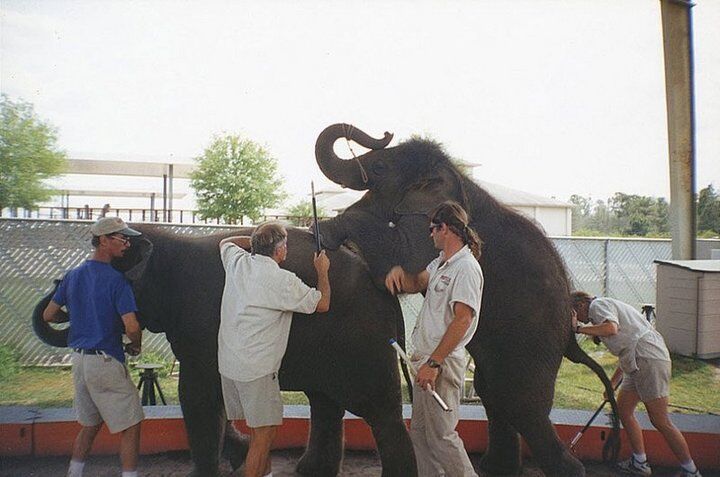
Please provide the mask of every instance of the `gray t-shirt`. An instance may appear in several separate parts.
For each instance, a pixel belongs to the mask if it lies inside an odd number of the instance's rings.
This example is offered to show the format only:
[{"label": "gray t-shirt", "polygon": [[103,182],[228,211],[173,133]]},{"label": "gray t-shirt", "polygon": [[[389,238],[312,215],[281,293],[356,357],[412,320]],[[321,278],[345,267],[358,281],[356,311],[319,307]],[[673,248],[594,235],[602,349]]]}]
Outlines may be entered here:
[{"label": "gray t-shirt", "polygon": [[631,373],[637,370],[636,357],[670,361],[669,353],[662,337],[643,316],[640,312],[628,304],[612,298],[598,297],[590,303],[588,315],[590,321],[596,325],[609,321],[616,323],[618,327],[617,335],[600,337],[610,352],[619,358],[619,367],[626,373]]},{"label": "gray t-shirt", "polygon": [[304,284],[294,273],[280,268],[272,258],[261,255],[253,255],[230,242],[221,247],[221,257],[226,273],[221,309],[221,319],[218,337],[218,364],[220,374],[236,381],[247,382],[278,371],[287,346],[293,312],[310,314],[314,312],[322,296],[321,292]]},{"label": "gray t-shirt", "polygon": [[473,321],[462,340],[448,357],[465,359],[464,347],[471,339],[477,328],[482,296],[483,278],[481,267],[466,245],[445,262],[443,253],[429,264],[426,269],[429,274],[429,279],[426,294],[411,338],[415,350],[414,354],[417,358],[430,356],[440,342],[450,324],[454,318],[453,306],[457,301],[468,305],[473,311]]}]

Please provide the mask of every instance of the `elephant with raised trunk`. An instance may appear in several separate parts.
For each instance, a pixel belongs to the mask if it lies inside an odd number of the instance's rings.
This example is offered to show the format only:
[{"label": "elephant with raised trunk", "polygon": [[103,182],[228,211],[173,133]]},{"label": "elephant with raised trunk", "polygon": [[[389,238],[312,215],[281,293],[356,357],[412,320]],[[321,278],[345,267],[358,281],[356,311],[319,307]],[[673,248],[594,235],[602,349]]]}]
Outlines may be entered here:
[{"label": "elephant with raised trunk", "polygon": [[[479,261],[486,276],[478,329],[467,348],[476,362],[474,385],[486,409],[489,421],[489,446],[481,461],[481,469],[492,474],[517,474],[521,469],[520,436],[524,438],[545,474],[555,476],[585,476],[584,467],[560,441],[549,418],[553,402],[555,381],[563,356],[590,367],[601,379],[616,411],[612,387],[603,369],[580,348],[571,329],[570,284],[561,258],[543,232],[528,219],[500,203],[460,172],[440,146],[431,140],[413,139],[388,148],[392,135],[386,132],[382,139],[376,139],[348,124],[335,124],[325,129],[316,141],[316,159],[323,173],[331,180],[345,187],[369,191],[340,215],[319,223],[320,235],[325,246],[333,250],[346,242],[354,243],[366,260],[376,286],[383,287],[384,279],[391,266],[400,265],[409,273],[419,273],[437,254],[428,233],[429,212],[442,201],[453,200],[461,204],[470,217],[470,224],[484,243]],[[372,150],[352,160],[341,160],[333,151],[334,142],[341,137]],[[618,447],[618,421],[613,418],[614,431],[605,449],[616,455]]]},{"label": "elephant with raised trunk", "polygon": [[[304,391],[309,399],[311,410],[311,428],[308,446],[297,467],[299,473],[312,476],[336,476],[339,470],[343,448],[342,418],[346,409],[364,418],[372,430],[386,476],[416,476],[414,452],[403,420],[397,359],[387,340],[393,337],[405,337],[398,300],[373,286],[365,263],[347,249],[328,252],[331,260],[330,279],[333,292],[329,312],[317,315],[294,314],[287,350],[279,374],[281,389]],[[248,447],[225,417],[217,360],[217,343],[224,272],[218,249],[219,240],[229,235],[250,234],[253,230],[247,229],[199,238],[184,237],[161,231],[149,225],[133,225],[144,234],[136,239],[124,258],[112,264],[133,281],[141,324],[153,332],[165,332],[180,365],[179,395],[194,464],[193,476],[217,476],[220,453],[229,458],[234,468],[241,466]],[[312,261],[315,243],[311,234],[298,229],[288,229],[289,254],[282,266],[296,273],[305,283],[314,286],[317,280]],[[42,310],[51,298],[50,294],[37,305],[33,319],[36,332],[46,342],[54,346],[67,346],[67,330],[56,330],[42,320]]]}]

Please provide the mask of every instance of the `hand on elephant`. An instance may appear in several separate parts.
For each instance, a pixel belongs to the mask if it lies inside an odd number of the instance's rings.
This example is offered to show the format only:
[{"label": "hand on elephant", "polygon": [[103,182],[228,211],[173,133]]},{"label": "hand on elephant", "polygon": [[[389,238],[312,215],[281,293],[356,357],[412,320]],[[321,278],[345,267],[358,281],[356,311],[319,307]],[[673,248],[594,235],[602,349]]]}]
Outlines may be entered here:
[{"label": "hand on elephant", "polygon": [[330,261],[325,251],[321,250],[319,254],[317,253],[314,254],[314,261],[313,259],[315,269],[319,276],[321,275],[326,276],[328,273],[330,265]]},{"label": "hand on elephant", "polygon": [[388,290],[394,295],[403,292],[403,283],[404,271],[401,266],[397,265],[397,266],[392,267],[386,276],[385,281],[385,285]]},{"label": "hand on elephant", "polygon": [[426,364],[423,364],[418,371],[416,380],[420,387],[425,390],[428,390],[428,387],[433,390],[435,389],[435,383],[438,376],[440,372],[439,369],[441,368],[432,368]]}]

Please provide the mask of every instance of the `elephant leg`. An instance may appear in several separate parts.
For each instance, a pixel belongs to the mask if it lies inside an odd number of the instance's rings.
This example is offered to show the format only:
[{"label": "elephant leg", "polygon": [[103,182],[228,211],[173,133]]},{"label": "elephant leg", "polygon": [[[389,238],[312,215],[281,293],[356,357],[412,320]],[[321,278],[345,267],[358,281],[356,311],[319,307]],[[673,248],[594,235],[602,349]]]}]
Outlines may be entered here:
[{"label": "elephant leg", "polygon": [[501,475],[516,475],[520,473],[522,464],[520,440],[518,432],[505,420],[501,416],[492,398],[491,390],[487,388],[485,380],[481,370],[477,366],[474,377],[474,386],[484,405],[488,418],[488,447],[481,459],[480,467],[484,472]]},{"label": "elephant leg", "polygon": [[388,477],[404,476],[411,477],[417,476],[417,466],[412,443],[406,426],[402,418],[401,412],[378,413],[375,417],[365,419],[371,427],[380,456],[382,465],[382,477]]},{"label": "elephant leg", "polygon": [[[245,462],[249,448],[249,436],[244,435],[236,430],[231,421],[227,421],[225,428],[222,456],[230,461],[233,470],[237,469]],[[223,416],[225,412],[223,408]]]},{"label": "elephant leg", "polygon": [[187,358],[181,360],[179,383],[179,396],[190,447],[194,467],[191,476],[218,476],[218,469],[221,440],[225,433],[227,422],[223,408],[219,373],[195,359]]},{"label": "elephant leg", "polygon": [[586,475],[584,467],[581,462],[570,453],[567,448],[560,440],[548,416],[538,415],[525,416],[516,422],[516,427],[527,443],[531,450],[534,458],[546,475],[551,475],[561,477],[582,477]]},{"label": "elephant leg", "polygon": [[483,471],[495,475],[519,475],[521,472],[522,462],[521,453],[520,436],[507,421],[498,417],[491,417],[491,413],[486,406],[486,410],[488,414],[488,448],[481,458],[480,467]]},{"label": "elephant leg", "polygon": [[305,392],[309,400],[311,411],[311,421],[309,441],[305,452],[298,462],[296,469],[299,474],[320,477],[337,475],[340,469],[343,452],[343,421],[344,409],[322,392]]}]

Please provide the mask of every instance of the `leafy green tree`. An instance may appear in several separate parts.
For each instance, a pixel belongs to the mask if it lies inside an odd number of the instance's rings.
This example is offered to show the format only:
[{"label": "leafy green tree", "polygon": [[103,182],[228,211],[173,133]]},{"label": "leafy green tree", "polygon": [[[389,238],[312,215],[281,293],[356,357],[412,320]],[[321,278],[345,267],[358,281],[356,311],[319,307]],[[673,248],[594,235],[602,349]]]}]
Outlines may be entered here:
[{"label": "leafy green tree", "polygon": [[[289,218],[292,224],[298,226],[308,226],[312,223],[313,217],[312,202],[308,200],[303,200],[294,205],[288,210]],[[325,212],[321,207],[317,207],[317,213],[319,218],[325,217]]]},{"label": "leafy green tree", "polygon": [[573,231],[582,230],[587,229],[587,223],[592,213],[591,206],[591,199],[589,198],[574,194],[570,197],[569,202],[573,205],[572,210],[572,221]]},{"label": "leafy green tree", "polygon": [[699,233],[710,233],[706,235],[720,234],[720,196],[711,183],[708,186],[700,191],[698,195],[697,210],[698,220],[697,227]]},{"label": "leafy green tree", "polygon": [[14,208],[33,208],[40,202],[50,199],[53,194],[52,189],[44,184],[44,180],[61,174],[66,166],[65,153],[57,148],[56,128],[38,118],[31,103],[21,101],[13,101],[4,93],[0,98],[0,209],[7,207]]},{"label": "leafy green tree", "polygon": [[617,192],[609,201],[611,210],[620,221],[620,232],[625,235],[645,236],[652,235],[667,235],[669,231],[668,220],[669,210],[667,201],[663,198],[659,198],[626,194]]},{"label": "leafy green tree", "polygon": [[197,168],[191,173],[191,185],[194,189],[198,198],[198,211],[202,219],[221,219],[228,223],[236,223],[246,216],[255,221],[260,217],[263,209],[276,206],[286,197],[282,189],[283,181],[278,175],[277,161],[270,156],[269,152],[256,143],[239,135],[228,134],[223,136],[216,136],[210,146],[206,148],[202,156],[196,158]]}]

